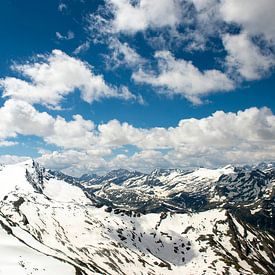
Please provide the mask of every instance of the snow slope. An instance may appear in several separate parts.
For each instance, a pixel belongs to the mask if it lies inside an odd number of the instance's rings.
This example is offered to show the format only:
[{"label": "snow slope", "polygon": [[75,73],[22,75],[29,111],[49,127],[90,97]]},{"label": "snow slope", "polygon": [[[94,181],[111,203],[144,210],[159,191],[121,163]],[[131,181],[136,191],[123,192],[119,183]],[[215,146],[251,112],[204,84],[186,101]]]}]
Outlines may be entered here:
[{"label": "snow slope", "polygon": [[16,238],[3,229],[1,225],[2,220],[0,218],[0,274],[3,275],[17,274],[24,275],[30,274],[37,275],[47,275],[58,274],[75,275],[75,268],[68,264],[62,262],[52,257],[48,256],[33,249]]},{"label": "snow slope", "polygon": [[[0,252],[5,250],[6,244],[10,247],[15,244],[15,249],[10,248],[5,258],[1,259],[6,270],[4,275],[17,274],[8,269],[9,261],[13,261],[12,268],[19,274],[28,274],[32,272],[43,272],[40,274],[128,274],[191,274],[274,274],[274,236],[244,222],[228,210],[218,207],[196,213],[177,213],[167,212],[143,214],[136,211],[118,209],[100,205],[86,195],[80,187],[60,180],[34,162],[30,161],[16,165],[2,167],[0,173],[0,183],[1,187],[0,200],[0,237],[3,236],[3,240],[0,244]],[[215,181],[220,177],[220,173],[232,174],[231,168],[226,168],[224,173],[215,171],[211,174],[204,170],[194,171],[200,179],[208,177]],[[22,265],[21,258],[23,259],[25,271],[21,273]],[[115,188],[120,188],[119,184],[110,184]],[[159,178],[165,175],[157,174]],[[192,177],[187,174],[182,177]]]}]

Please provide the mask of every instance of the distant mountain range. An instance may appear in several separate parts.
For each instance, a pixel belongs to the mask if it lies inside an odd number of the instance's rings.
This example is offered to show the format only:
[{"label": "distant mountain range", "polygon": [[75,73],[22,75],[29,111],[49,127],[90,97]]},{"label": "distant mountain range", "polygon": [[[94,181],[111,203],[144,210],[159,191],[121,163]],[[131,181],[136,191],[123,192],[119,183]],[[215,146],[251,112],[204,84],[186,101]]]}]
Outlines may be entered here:
[{"label": "distant mountain range", "polygon": [[112,171],[103,176],[86,174],[78,178],[44,168],[33,160],[14,165],[0,165],[0,274],[6,275],[23,274],[60,274],[64,275],[117,274],[147,274],[151,275],[168,274],[275,274],[275,223],[274,219],[275,203],[275,163],[263,163],[256,166],[235,167],[231,165],[217,169],[209,169],[201,168],[194,170],[166,169],[155,170],[148,174],[121,169]]}]

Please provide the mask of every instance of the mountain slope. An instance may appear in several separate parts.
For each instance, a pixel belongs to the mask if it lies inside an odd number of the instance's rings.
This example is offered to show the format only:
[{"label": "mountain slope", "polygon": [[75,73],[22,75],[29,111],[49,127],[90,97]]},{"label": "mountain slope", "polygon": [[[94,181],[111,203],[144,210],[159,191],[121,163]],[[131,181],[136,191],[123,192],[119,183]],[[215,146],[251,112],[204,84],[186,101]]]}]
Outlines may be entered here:
[{"label": "mountain slope", "polygon": [[[96,195],[92,196],[88,194],[86,188],[80,188],[79,182],[69,183],[60,179],[34,162],[26,162],[21,164],[2,167],[0,173],[0,222],[2,226],[0,233],[19,242],[35,253],[43,253],[40,255],[50,255],[47,270],[49,275],[53,269],[61,268],[59,274],[196,274],[275,274],[274,261],[275,251],[273,234],[263,231],[252,224],[244,222],[241,217],[237,216],[229,209],[224,209],[218,205],[212,209],[197,212],[175,213],[169,211],[143,214],[137,211],[113,208],[107,205],[99,205]],[[130,189],[129,182],[125,183],[126,176],[123,181],[119,180],[117,184],[105,182],[99,192],[108,186],[115,188],[121,187]],[[34,261],[24,260],[26,269],[19,274],[28,274],[29,270],[36,264],[35,255]],[[136,185],[141,193],[145,182],[138,181]],[[211,177],[215,184],[220,177],[213,172]],[[207,180],[207,191],[212,189],[214,185]],[[200,194],[205,194],[206,189],[198,186]],[[143,175],[133,175],[132,180],[136,177],[140,179]],[[153,186],[164,186],[156,181]],[[157,173],[159,181],[163,174]],[[9,270],[4,275],[12,274]]]},{"label": "mountain slope", "polygon": [[0,274],[41,274],[49,275],[56,274],[75,274],[75,269],[70,265],[62,262],[58,260],[53,257],[49,257],[42,253],[31,248],[27,245],[11,235],[10,230],[0,216]]},{"label": "mountain slope", "polygon": [[145,174],[127,171],[123,176],[121,172],[118,179],[113,177],[99,177],[89,182],[79,184],[82,188],[100,202],[109,206],[139,211],[146,213],[169,211],[180,213],[202,211],[218,207],[229,208],[234,209],[234,211],[245,210],[245,216],[249,216],[250,220],[254,220],[254,224],[265,224],[264,226],[275,232],[275,170],[273,164],[261,164],[253,168],[248,166],[240,167],[227,166],[219,169],[209,169],[201,168],[196,170],[186,171],[177,169],[161,170],[156,170],[149,174]]}]

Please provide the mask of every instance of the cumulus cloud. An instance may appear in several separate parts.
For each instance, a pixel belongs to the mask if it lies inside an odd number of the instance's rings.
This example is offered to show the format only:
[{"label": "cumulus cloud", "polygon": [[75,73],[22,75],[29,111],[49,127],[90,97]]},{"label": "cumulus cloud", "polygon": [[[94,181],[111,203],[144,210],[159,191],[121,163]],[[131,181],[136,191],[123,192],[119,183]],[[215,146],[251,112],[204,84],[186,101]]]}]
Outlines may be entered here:
[{"label": "cumulus cloud", "polygon": [[227,34],[223,36],[223,42],[224,46],[228,53],[226,60],[227,65],[231,71],[237,71],[244,79],[249,80],[254,80],[259,79],[266,75],[274,65],[275,63],[274,55],[268,51],[265,52],[259,48],[256,44],[252,42],[248,34],[246,33],[242,33],[235,35],[231,35]]},{"label": "cumulus cloud", "polygon": [[13,66],[13,69],[30,80],[28,81],[12,77],[7,77],[3,79],[0,79],[0,86],[4,89],[3,96],[26,101],[32,104],[37,103],[53,107],[58,107],[58,106],[65,96],[79,89],[83,100],[89,103],[103,99],[112,97],[129,100],[130,99],[136,99],[125,87],[118,88],[107,84],[102,75],[95,75],[90,65],[78,59],[71,57],[59,50],[53,50],[50,55],[43,55],[38,56],[39,61],[34,63],[29,63],[22,65],[17,64]]},{"label": "cumulus cloud", "polygon": [[123,154],[120,154],[114,157],[110,163],[110,168],[112,169],[116,169],[121,168],[133,170],[149,172],[150,171],[157,168],[164,168],[171,167],[171,162],[170,160],[166,158],[166,156],[159,151],[155,150],[142,150],[142,151],[134,153],[132,156],[128,156]]},{"label": "cumulus cloud", "polygon": [[184,119],[180,121],[177,127],[162,128],[164,127],[146,129],[140,128],[136,128],[126,123],[121,123],[117,121],[110,121],[109,123],[98,126],[98,135],[100,146],[114,148],[129,144],[138,148],[133,155],[119,154],[113,157],[109,162],[104,164],[107,170],[121,167],[142,170],[150,170],[156,167],[185,167],[206,166],[213,167],[230,163],[238,164],[249,162],[255,162],[274,158],[275,146],[274,140],[275,134],[275,115],[267,108],[251,108],[235,113],[226,113],[222,111],[218,111],[208,117],[200,119]]},{"label": "cumulus cloud", "polygon": [[222,17],[226,22],[239,24],[245,31],[252,35],[264,35],[267,40],[272,40],[273,43],[275,43],[275,16],[274,18],[275,10],[275,2],[272,0],[263,0],[259,1],[241,0],[243,1],[235,0],[221,0],[220,11]]},{"label": "cumulus cloud", "polygon": [[108,122],[109,123],[99,125],[98,127],[99,137],[99,142],[101,145],[115,147],[119,147],[124,145],[129,144],[135,145],[140,143],[143,140],[144,136],[144,131],[141,129],[136,128],[129,124],[125,122],[121,123],[117,120],[112,120]]},{"label": "cumulus cloud", "polygon": [[180,121],[178,127],[170,131],[174,146],[181,143],[186,144],[200,145],[220,148],[222,147],[227,148],[228,146],[235,147],[241,144],[254,144],[259,143],[263,145],[268,142],[272,142],[275,132],[275,118],[270,109],[266,108],[259,109],[257,108],[249,108],[244,111],[240,111],[236,113],[226,113],[222,111],[217,111],[210,117],[199,119],[185,119]]},{"label": "cumulus cloud", "polygon": [[60,116],[54,117],[45,112],[39,112],[32,106],[24,101],[12,100],[8,100],[0,110],[0,138],[3,142],[6,138],[15,137],[18,135],[34,135],[43,138],[45,142],[56,145],[63,148],[83,150],[93,155],[101,155],[110,154],[112,149],[118,148],[128,145],[132,145],[142,150],[149,150],[172,149],[189,146],[200,147],[231,148],[247,144],[261,146],[274,143],[275,131],[275,117],[268,108],[259,109],[255,108],[251,108],[237,113],[225,113],[222,111],[217,111],[213,115],[206,118],[198,119],[184,119],[180,121],[177,127],[173,127],[167,128],[159,127],[147,129],[134,127],[126,122],[122,123],[116,120],[112,120],[104,124],[96,125],[91,120],[85,120],[81,115],[74,115],[71,121],[67,121]]},{"label": "cumulus cloud", "polygon": [[256,80],[266,76],[274,67],[275,61],[274,49],[275,45],[275,19],[274,15],[275,11],[275,3],[273,0],[253,1],[246,0],[242,1],[234,0],[223,0],[220,4],[220,14],[222,19],[229,24],[236,24],[241,28],[241,32],[238,34],[223,34],[222,38],[224,46],[229,55],[226,58],[226,62],[230,69],[236,70],[246,80]]},{"label": "cumulus cloud", "polygon": [[[208,35],[213,36],[221,36],[228,33],[227,25],[233,25],[238,27],[250,36],[263,36],[266,41],[267,42],[274,45],[275,41],[275,21],[274,17],[275,9],[275,2],[272,0],[255,1],[245,0],[240,1],[238,0],[190,0],[196,10],[191,12],[194,19],[191,23],[196,25],[194,29],[195,33],[199,30],[202,36]],[[201,37],[203,40],[205,37]]]},{"label": "cumulus cloud", "polygon": [[[65,151],[61,151],[47,152],[37,159],[41,164],[48,168],[61,170],[65,173],[72,175],[79,176],[89,171],[98,173],[99,174],[103,174],[111,170],[123,168],[125,169],[142,171],[144,172],[148,172],[156,168],[164,168],[171,167],[173,161],[159,151],[155,150],[144,150],[137,152],[130,156],[125,154],[108,155],[108,160],[101,156],[86,152],[81,152],[74,150],[67,150]],[[186,167],[187,162],[182,159],[173,167]]]},{"label": "cumulus cloud", "polygon": [[207,94],[216,92],[229,91],[234,88],[234,83],[223,72],[216,70],[211,70],[201,71],[190,62],[182,59],[176,60],[170,52],[166,51],[156,52],[155,56],[158,61],[158,65],[159,73],[147,72],[140,70],[134,73],[132,77],[137,83],[146,83],[156,87],[164,87],[172,95],[181,95],[196,104],[201,103],[200,97]]},{"label": "cumulus cloud", "polygon": [[[198,23],[203,26],[204,31],[200,32],[204,35],[213,35],[209,30],[213,30],[216,34],[216,36],[221,38],[225,49],[228,52],[224,62],[228,69],[228,73],[235,78],[237,72],[240,77],[239,80],[258,80],[266,76],[274,68],[275,60],[274,50],[275,44],[275,20],[274,16],[275,10],[275,3],[273,0],[255,1],[243,0],[245,1],[231,0],[224,0],[220,1],[214,0],[203,1],[199,0],[192,0],[197,10],[196,18]],[[233,32],[228,30],[228,26],[233,26],[240,31]],[[195,33],[201,29],[197,25]]]},{"label": "cumulus cloud", "polygon": [[48,152],[42,155],[41,157],[37,158],[37,161],[47,168],[55,170],[57,169],[62,171],[67,174],[75,176],[79,176],[90,171],[96,171],[99,173],[107,172],[106,168],[108,165],[107,163],[100,154],[94,154],[89,151],[85,152],[74,150],[66,150],[64,151],[60,151]]},{"label": "cumulus cloud", "polygon": [[[16,136],[20,134],[25,136],[34,135],[42,138],[46,143],[58,146],[61,151],[49,152],[43,152],[39,160],[48,167],[63,169],[71,173],[80,173],[88,170],[99,171],[104,171],[120,167],[143,170],[148,170],[158,167],[186,167],[202,165],[207,166],[216,166],[228,163],[243,163],[248,161],[255,162],[273,158],[275,151],[275,115],[267,108],[252,108],[234,113],[226,113],[222,111],[217,111],[208,117],[199,119],[182,119],[176,127],[137,128],[125,122],[123,123],[113,120],[103,124],[95,125],[91,120],[86,120],[77,114],[69,122],[60,116],[54,117],[45,112],[40,112],[27,102],[10,99],[0,110],[0,142],[8,141],[8,138],[13,137],[16,143]],[[128,146],[132,146],[131,153],[121,149]],[[121,153],[116,153],[116,149],[120,149]]]},{"label": "cumulus cloud", "polygon": [[75,115],[71,121],[65,121],[65,119],[59,116],[55,118],[47,113],[38,111],[30,104],[24,101],[11,99],[6,101],[4,105],[0,110],[0,139],[3,140],[10,137],[15,137],[19,134],[22,135],[34,135],[43,138],[48,143],[53,144],[65,148],[83,148],[87,149],[93,143],[94,137],[92,131],[94,128],[94,124],[90,121],[85,120],[79,115]]},{"label": "cumulus cloud", "polygon": [[205,147],[227,148],[228,146],[233,147],[242,144],[263,144],[270,143],[275,136],[275,117],[268,108],[259,109],[257,108],[251,108],[237,113],[226,113],[222,111],[218,111],[206,118],[198,119],[184,119],[180,121],[177,127],[164,128],[160,127],[148,129],[136,128],[131,125],[114,120],[98,126],[99,135],[98,136],[100,144],[107,146],[120,146],[128,144],[134,145],[142,149],[163,149],[168,148],[172,149],[191,145]]},{"label": "cumulus cloud", "polygon": [[27,135],[31,135],[44,136],[52,131],[52,126],[54,119],[47,113],[40,113],[35,110],[31,105],[22,101],[8,100],[0,110],[0,138],[14,137],[18,134]]},{"label": "cumulus cloud", "polygon": [[123,32],[134,33],[138,31],[142,31],[148,28],[159,28],[168,26],[173,27],[179,23],[181,15],[180,12],[180,1],[174,0],[143,0],[137,1],[134,5],[132,1],[126,0],[108,0],[108,2],[113,8],[114,18],[112,22],[113,31],[118,32]]},{"label": "cumulus cloud", "polygon": [[187,42],[186,51],[200,51],[209,50],[209,45],[207,45],[211,40],[211,38],[219,36],[223,31],[221,24],[222,20],[220,14],[219,6],[220,0],[189,0],[182,3],[186,10],[185,17],[189,17],[189,21],[182,22],[186,30],[183,36],[186,38]]},{"label": "cumulus cloud", "polygon": [[[90,16],[90,31],[93,42],[106,44],[111,52],[107,59],[107,64],[115,69],[123,65],[135,70],[132,77],[138,83],[147,83],[170,95],[180,94],[196,104],[201,103],[201,97],[210,93],[233,90],[236,85],[241,85],[243,81],[259,80],[269,74],[274,67],[275,59],[274,51],[275,47],[275,28],[274,19],[275,5],[273,0],[256,1],[252,3],[248,0],[241,1],[235,0],[176,0],[172,1],[166,0],[139,0],[135,1],[125,0],[121,1],[115,0],[109,0],[95,13]],[[173,53],[175,49],[189,52],[200,51],[211,51],[215,56],[217,52],[225,51],[227,56],[220,56],[214,61],[227,71],[222,72],[215,69],[203,71],[185,60],[173,60],[182,66],[175,66],[166,71],[160,69],[160,73],[154,72],[154,67],[155,61],[168,60],[163,53],[169,51]],[[141,31],[145,41],[156,53],[155,60],[151,58],[147,60],[143,57],[137,56],[131,43],[136,44],[135,35]],[[127,44],[119,41],[121,37],[127,38]],[[153,72],[143,69],[147,64]],[[188,75],[190,80],[183,78]],[[170,64],[173,63],[170,55]],[[171,80],[166,78],[171,75]]]}]

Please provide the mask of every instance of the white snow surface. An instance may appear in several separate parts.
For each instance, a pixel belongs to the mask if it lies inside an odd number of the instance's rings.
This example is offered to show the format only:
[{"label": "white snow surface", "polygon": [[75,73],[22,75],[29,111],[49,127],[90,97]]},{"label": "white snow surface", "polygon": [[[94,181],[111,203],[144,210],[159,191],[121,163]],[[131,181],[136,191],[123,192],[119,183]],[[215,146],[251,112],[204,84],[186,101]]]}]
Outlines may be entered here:
[{"label": "white snow surface", "polygon": [[11,165],[1,166],[0,169],[0,199],[3,199],[3,197],[12,191],[16,190],[20,190],[26,192],[32,192],[34,191],[32,187],[27,181],[26,176],[25,178],[26,169],[31,166],[31,161],[27,161],[15,165]]},{"label": "white snow surface", "polygon": [[0,275],[28,275],[32,274],[35,275],[49,275],[58,274],[71,275],[75,275],[75,269],[70,265],[62,262],[52,257],[48,256],[33,249],[28,246],[11,235],[7,234],[5,230],[0,227]]},{"label": "white snow surface", "polygon": [[[186,274],[190,275],[205,274],[255,274],[248,262],[244,260],[240,261],[239,271],[231,265],[227,265],[226,256],[238,258],[238,254],[232,243],[227,212],[222,209],[214,209],[202,212],[181,214],[169,213],[140,215],[134,212],[121,212],[115,214],[114,209],[110,212],[105,206],[100,208],[95,207],[85,195],[80,188],[59,180],[45,177],[41,184],[42,192],[36,190],[26,178],[26,168],[33,179],[37,180],[37,171],[32,162],[26,162],[15,165],[8,165],[0,168],[0,221],[13,232],[9,235],[0,224],[0,274],[6,275],[45,274],[55,274],[66,275],[75,274],[75,265],[88,275],[93,274],[148,274],[152,275],[179,274]],[[204,179],[208,182],[214,182],[223,173],[234,173],[230,166],[219,171],[206,169],[199,169],[190,174],[182,175],[183,178],[198,178],[198,182]],[[245,231],[241,223],[235,222],[237,231],[243,237]],[[257,256],[262,256],[272,265],[272,260],[265,252],[259,250]],[[248,233],[248,244],[253,248],[252,241],[260,236]],[[177,172],[171,174],[171,182],[177,178]],[[190,185],[183,188],[192,188]]]}]

